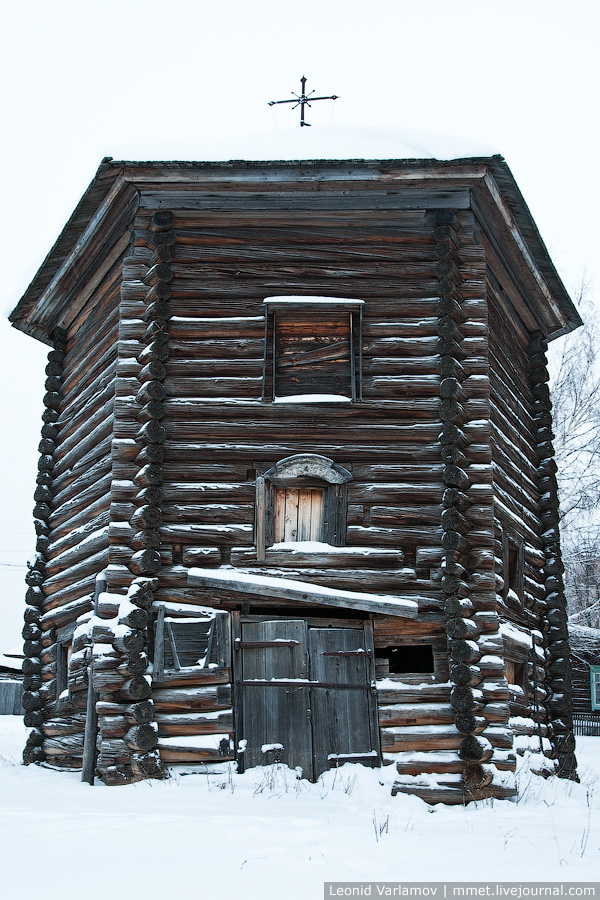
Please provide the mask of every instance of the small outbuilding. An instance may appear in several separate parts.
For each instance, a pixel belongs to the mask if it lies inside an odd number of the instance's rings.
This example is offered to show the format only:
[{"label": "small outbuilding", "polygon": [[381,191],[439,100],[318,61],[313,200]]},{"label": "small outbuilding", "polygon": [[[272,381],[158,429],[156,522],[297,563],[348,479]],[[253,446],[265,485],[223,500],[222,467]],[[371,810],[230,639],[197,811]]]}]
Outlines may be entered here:
[{"label": "small outbuilding", "polygon": [[23,711],[22,703],[23,685],[24,676],[22,672],[23,654],[18,650],[10,650],[0,656],[0,715],[21,715]]},{"label": "small outbuilding", "polygon": [[515,752],[534,751],[539,767],[575,778],[570,668],[546,352],[548,342],[581,324],[505,160],[484,150],[431,145],[395,132],[371,136],[297,129],[303,150],[271,148],[182,162],[105,161],[11,317],[14,326],[50,345],[34,514],[38,555],[27,577],[24,704],[30,732],[24,759],[96,773],[110,785],[163,775],[169,767],[253,766],[281,760],[311,779],[347,761],[396,767],[395,790],[450,803],[514,795]]},{"label": "small outbuilding", "polygon": [[600,629],[570,623],[569,628],[570,635],[573,693],[573,710],[576,735],[600,736]]}]

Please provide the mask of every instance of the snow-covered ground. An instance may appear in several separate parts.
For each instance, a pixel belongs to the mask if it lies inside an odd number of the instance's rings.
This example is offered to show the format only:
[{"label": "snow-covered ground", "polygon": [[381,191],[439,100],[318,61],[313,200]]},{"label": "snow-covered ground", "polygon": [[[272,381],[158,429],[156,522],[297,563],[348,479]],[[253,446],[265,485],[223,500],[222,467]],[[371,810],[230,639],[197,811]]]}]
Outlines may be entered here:
[{"label": "snow-covered ground", "polygon": [[520,774],[522,797],[519,803],[486,801],[465,807],[430,807],[416,797],[389,796],[394,767],[374,770],[348,765],[321,778],[317,785],[297,780],[289,769],[254,769],[242,776],[233,774],[176,776],[167,781],[112,788],[82,784],[79,775],[19,764],[26,731],[18,717],[0,716],[0,880],[2,897],[22,897],[39,893],[47,900],[81,892],[88,900],[131,897],[141,888],[156,897],[205,897],[230,896],[252,900],[310,900],[322,897],[324,881],[595,881],[600,871],[600,738],[578,738],[581,784]]}]

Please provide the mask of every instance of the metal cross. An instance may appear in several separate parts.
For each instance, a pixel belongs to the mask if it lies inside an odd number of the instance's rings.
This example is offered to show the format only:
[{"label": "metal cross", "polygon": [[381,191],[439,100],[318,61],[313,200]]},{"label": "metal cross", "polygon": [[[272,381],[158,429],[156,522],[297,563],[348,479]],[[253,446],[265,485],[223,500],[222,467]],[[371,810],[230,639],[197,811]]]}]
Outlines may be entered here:
[{"label": "metal cross", "polygon": [[302,90],[300,95],[295,94],[293,99],[277,101],[271,101],[267,104],[270,106],[287,103],[291,103],[295,104],[293,110],[299,105],[301,109],[300,122],[301,127],[305,126],[310,127],[310,123],[306,122],[304,118],[304,108],[306,105],[311,106],[311,101],[316,101],[328,99],[334,100],[338,99],[338,95],[332,95],[325,97],[313,97],[314,91],[312,91],[308,94],[305,93],[306,77],[302,76],[301,80]]}]

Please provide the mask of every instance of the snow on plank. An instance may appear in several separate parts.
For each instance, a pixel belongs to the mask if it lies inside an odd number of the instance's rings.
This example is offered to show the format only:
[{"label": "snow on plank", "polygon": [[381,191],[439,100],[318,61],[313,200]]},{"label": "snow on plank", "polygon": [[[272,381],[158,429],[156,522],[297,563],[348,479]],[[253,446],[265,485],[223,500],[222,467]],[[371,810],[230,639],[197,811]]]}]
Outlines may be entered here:
[{"label": "snow on plank", "polygon": [[222,567],[217,569],[190,568],[188,575],[188,584],[195,587],[220,588],[230,591],[248,594],[256,594],[292,600],[296,602],[319,603],[330,606],[351,608],[410,618],[416,618],[418,614],[418,605],[416,601],[401,597],[333,589],[300,580],[265,576],[242,572],[231,567]]}]

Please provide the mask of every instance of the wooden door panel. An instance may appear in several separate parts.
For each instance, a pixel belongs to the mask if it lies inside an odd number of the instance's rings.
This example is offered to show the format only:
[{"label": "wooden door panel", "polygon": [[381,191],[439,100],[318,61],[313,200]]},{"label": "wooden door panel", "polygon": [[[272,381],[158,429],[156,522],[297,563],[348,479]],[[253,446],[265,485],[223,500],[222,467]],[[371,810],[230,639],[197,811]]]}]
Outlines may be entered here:
[{"label": "wooden door panel", "polygon": [[[301,620],[276,620],[242,624],[242,683],[243,693],[242,736],[247,742],[243,764],[248,767],[270,763],[278,759],[293,768],[300,766],[306,778],[312,776],[312,754],[309,715],[308,661],[306,642],[306,623]],[[280,750],[262,750],[273,745],[282,745]],[[244,646],[251,643],[264,644],[255,648]],[[303,680],[306,684],[294,683],[294,679]]]},{"label": "wooden door panel", "polygon": [[319,773],[336,764],[344,762],[346,757],[374,763],[378,760],[377,739],[372,733],[371,722],[370,667],[363,629],[335,628],[313,628],[308,631],[311,681],[321,685],[312,689],[313,754],[315,771]]},{"label": "wooden door panel", "polygon": [[[373,672],[372,647],[372,631],[365,632],[366,627],[309,627],[305,620],[275,620],[242,623],[238,648],[241,659],[242,708],[238,738],[247,741],[244,757],[244,767],[267,764],[279,760],[292,767],[301,767],[304,777],[313,779],[332,766],[350,760],[379,764],[379,744],[375,702],[371,690]],[[277,750],[262,749],[279,745]]]}]

